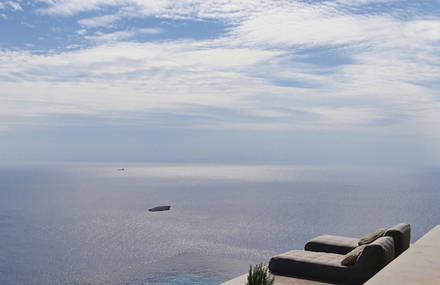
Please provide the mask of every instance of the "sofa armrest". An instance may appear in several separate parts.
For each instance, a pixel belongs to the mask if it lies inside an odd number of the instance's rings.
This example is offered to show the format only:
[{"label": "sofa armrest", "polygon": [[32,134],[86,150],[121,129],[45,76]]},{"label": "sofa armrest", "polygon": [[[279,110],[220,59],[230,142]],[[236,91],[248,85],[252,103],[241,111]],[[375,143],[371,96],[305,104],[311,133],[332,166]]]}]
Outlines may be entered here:
[{"label": "sofa armrest", "polygon": [[385,266],[389,263],[394,259],[394,243],[393,238],[389,237],[381,237],[365,247],[361,254],[358,258],[355,265],[356,269],[356,274],[352,275],[352,282],[356,284],[361,284],[366,281],[378,272]]},{"label": "sofa armrest", "polygon": [[410,244],[411,233],[410,224],[405,223],[401,223],[389,229],[385,232],[384,236],[388,236],[394,238],[395,253],[395,257],[399,256],[404,251],[409,248]]}]

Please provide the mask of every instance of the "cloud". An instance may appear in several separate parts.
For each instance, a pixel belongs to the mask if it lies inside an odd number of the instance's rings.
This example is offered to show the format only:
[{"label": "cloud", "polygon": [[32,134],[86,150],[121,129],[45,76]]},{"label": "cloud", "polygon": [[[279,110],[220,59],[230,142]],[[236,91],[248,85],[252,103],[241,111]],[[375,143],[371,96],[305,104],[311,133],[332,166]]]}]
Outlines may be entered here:
[{"label": "cloud", "polygon": [[19,3],[17,2],[11,1],[7,1],[6,4],[7,5],[14,11],[23,11],[23,10]]},{"label": "cloud", "polygon": [[95,0],[91,1],[77,0],[51,0],[49,1],[43,1],[48,5],[44,8],[40,8],[39,12],[43,14],[58,15],[72,15],[83,12],[118,7],[119,11],[126,16],[147,17],[152,16],[161,18],[182,19],[196,18],[203,19],[211,18],[212,19],[227,19],[244,17],[258,12],[262,12],[271,7],[280,6],[277,2],[268,0],[252,1],[246,1],[228,0],[217,2],[197,0],[169,1],[171,0],[155,1],[127,0]]},{"label": "cloud", "polygon": [[[148,17],[152,16],[160,18],[181,19],[222,19],[235,20],[252,17],[252,16],[265,13],[266,11],[279,8],[284,9],[294,9],[302,7],[325,7],[328,9],[358,9],[364,6],[400,2],[396,0],[362,0],[312,1],[302,1],[296,0],[284,1],[262,0],[255,1],[249,0],[240,1],[236,0],[211,1],[195,0],[191,0],[173,1],[169,0],[153,1],[131,0],[94,0],[90,1],[80,0],[39,0],[46,3],[46,7],[40,8],[39,12],[43,14],[58,15],[74,15],[82,12],[104,10],[110,8],[117,8],[120,15],[135,17]],[[406,6],[409,1],[404,1]]]},{"label": "cloud", "polygon": [[40,2],[45,3],[48,7],[39,9],[39,12],[44,14],[61,15],[72,15],[76,13],[87,11],[96,10],[103,7],[108,6],[115,6],[119,4],[123,3],[123,1],[113,0],[93,0],[89,1],[79,0],[78,1],[74,0],[40,0]]},{"label": "cloud", "polygon": [[97,32],[93,35],[87,35],[86,34],[85,39],[97,42],[114,42],[134,37],[137,33],[134,31],[117,31],[115,32],[107,33]]},{"label": "cloud", "polygon": [[390,3],[400,1],[398,0],[337,0],[334,2],[346,5],[354,6],[358,6],[362,5],[380,3]]},{"label": "cloud", "polygon": [[87,30],[85,29],[80,29],[75,32],[79,35],[83,35],[82,36],[87,34]]},{"label": "cloud", "polygon": [[[374,24],[374,20],[369,22],[361,16],[357,17],[341,14],[328,14],[327,9],[317,8],[310,5],[305,7],[296,7],[290,10],[286,10],[282,8],[271,10],[265,13],[245,20],[233,31],[237,38],[250,44],[265,44],[275,46],[284,45],[338,45],[365,40],[368,36],[362,32],[365,24]],[[374,32],[370,25],[368,31]]]},{"label": "cloud", "polygon": [[146,1],[128,0],[94,0],[90,1],[78,0],[52,0],[48,1],[44,1],[48,7],[39,9],[39,12],[43,14],[60,15],[71,15],[82,12],[89,11],[97,10],[108,7],[117,7],[115,6],[123,7],[136,8],[141,7],[149,8],[153,10],[164,10],[160,7],[166,7],[171,4],[167,1],[152,1],[144,2]]},{"label": "cloud", "polygon": [[23,9],[19,3],[14,1],[6,1],[1,3],[0,4],[0,10],[6,10],[19,11],[23,11]]},{"label": "cloud", "polygon": [[143,34],[148,34],[152,35],[154,34],[158,34],[162,32],[162,30],[158,28],[143,28],[139,29],[133,30],[128,30],[112,32],[109,33],[97,32],[93,35],[86,35],[86,31],[85,30],[81,30],[77,32],[77,33],[85,35],[84,38],[88,40],[101,43],[102,42],[116,42],[127,39],[135,37],[136,35]]},{"label": "cloud", "polygon": [[140,28],[142,29],[138,29],[137,32],[141,34],[159,34],[163,32],[162,29],[158,28]]},{"label": "cloud", "polygon": [[118,16],[113,14],[114,15],[106,15],[97,17],[89,18],[82,19],[78,21],[78,24],[82,26],[90,28],[103,27],[111,27],[113,23],[114,22],[120,18]]}]

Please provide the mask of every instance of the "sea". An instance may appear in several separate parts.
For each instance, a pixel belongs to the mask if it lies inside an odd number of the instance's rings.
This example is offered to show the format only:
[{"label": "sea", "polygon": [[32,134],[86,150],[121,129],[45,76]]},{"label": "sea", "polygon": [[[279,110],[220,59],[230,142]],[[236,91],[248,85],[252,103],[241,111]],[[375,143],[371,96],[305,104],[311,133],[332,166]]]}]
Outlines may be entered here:
[{"label": "sea", "polygon": [[[333,234],[358,237],[382,227],[390,227],[401,222],[411,223],[412,243],[440,222],[440,168],[373,167],[322,165],[241,165],[205,164],[88,163],[0,163],[0,284],[31,284],[35,285],[68,284],[82,285],[103,284],[219,284],[238,275],[246,273],[250,264],[267,263],[272,255],[292,249],[302,249],[309,239],[322,234]],[[171,205],[170,211],[149,212],[148,209],[159,205]]]}]

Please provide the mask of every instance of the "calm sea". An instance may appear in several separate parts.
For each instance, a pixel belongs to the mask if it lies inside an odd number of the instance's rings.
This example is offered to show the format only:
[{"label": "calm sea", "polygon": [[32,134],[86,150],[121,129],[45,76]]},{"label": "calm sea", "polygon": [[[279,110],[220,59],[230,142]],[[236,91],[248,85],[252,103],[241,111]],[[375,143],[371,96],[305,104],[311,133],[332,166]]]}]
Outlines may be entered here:
[{"label": "calm sea", "polygon": [[[0,284],[217,284],[246,271],[250,263],[266,261],[274,254],[303,246],[308,239],[320,234],[337,234],[349,236],[360,236],[381,227],[391,226],[400,222],[409,222],[412,227],[412,241],[416,240],[428,230],[440,222],[440,169],[375,168],[320,166],[154,164],[73,164],[17,164],[0,166]],[[146,210],[157,205],[172,205],[171,211],[151,213]]]}]

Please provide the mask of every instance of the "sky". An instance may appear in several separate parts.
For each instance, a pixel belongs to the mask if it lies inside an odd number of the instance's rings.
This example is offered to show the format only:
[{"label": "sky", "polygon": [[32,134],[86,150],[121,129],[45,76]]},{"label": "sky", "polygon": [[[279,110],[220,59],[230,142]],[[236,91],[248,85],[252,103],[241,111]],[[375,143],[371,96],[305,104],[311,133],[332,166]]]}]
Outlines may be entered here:
[{"label": "sky", "polygon": [[440,153],[440,1],[355,0],[316,1],[232,0],[209,1],[203,0],[150,1],[134,0],[0,0],[0,161],[118,161],[240,163],[418,165],[439,165]]}]

